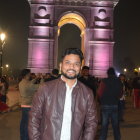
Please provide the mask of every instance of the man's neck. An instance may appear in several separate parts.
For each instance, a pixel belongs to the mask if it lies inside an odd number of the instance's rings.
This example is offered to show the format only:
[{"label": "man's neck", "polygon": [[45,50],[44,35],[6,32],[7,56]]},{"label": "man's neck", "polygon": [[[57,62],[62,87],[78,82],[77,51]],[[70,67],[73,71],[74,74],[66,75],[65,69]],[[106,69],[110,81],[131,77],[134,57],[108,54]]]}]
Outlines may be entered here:
[{"label": "man's neck", "polygon": [[77,79],[78,78],[72,79],[68,79],[62,75],[61,77],[64,82],[71,88],[75,83]]}]

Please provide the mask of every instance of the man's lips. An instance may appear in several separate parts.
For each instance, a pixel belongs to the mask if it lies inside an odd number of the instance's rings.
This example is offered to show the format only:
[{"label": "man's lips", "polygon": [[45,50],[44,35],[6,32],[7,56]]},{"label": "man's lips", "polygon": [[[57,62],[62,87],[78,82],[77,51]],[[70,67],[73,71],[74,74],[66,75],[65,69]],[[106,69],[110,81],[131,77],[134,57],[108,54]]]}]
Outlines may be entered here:
[{"label": "man's lips", "polygon": [[68,73],[76,73],[76,71],[74,70],[67,70]]}]

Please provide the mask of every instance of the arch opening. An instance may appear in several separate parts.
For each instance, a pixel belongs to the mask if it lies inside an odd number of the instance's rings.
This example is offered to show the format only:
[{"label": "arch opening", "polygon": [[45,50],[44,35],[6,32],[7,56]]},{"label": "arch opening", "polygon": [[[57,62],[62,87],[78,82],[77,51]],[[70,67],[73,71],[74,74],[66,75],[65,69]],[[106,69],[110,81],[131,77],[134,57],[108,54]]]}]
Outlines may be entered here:
[{"label": "arch opening", "polygon": [[57,57],[57,66],[60,61],[61,56],[63,52],[66,48],[73,47],[80,48],[82,51],[84,55],[84,43],[85,33],[86,23],[84,19],[79,15],[75,13],[68,13],[61,17],[58,23],[58,30],[57,34],[58,38]]},{"label": "arch opening", "polygon": [[59,45],[58,54],[58,65],[61,60],[61,57],[63,53],[66,48],[71,48],[75,47],[81,49],[81,39],[80,35],[81,31],[80,30],[76,25],[72,24],[65,24],[65,25],[61,27],[60,31],[61,31],[59,36],[58,39],[58,47]]}]

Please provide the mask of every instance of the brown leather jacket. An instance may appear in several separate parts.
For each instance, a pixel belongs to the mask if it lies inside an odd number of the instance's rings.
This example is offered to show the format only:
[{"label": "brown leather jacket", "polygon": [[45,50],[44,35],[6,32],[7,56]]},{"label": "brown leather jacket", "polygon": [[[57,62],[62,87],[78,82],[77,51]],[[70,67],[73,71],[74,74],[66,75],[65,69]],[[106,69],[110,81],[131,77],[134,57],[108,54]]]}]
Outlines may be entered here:
[{"label": "brown leather jacket", "polygon": [[[60,140],[62,122],[63,116],[63,112],[65,99],[66,87],[65,82],[63,82],[59,77],[59,79],[48,82],[41,86],[38,91],[35,95],[33,101],[31,110],[29,114],[29,123],[28,127],[29,137],[30,140]],[[92,91],[80,82],[78,81],[72,92],[72,114],[71,135],[71,140],[94,140],[96,134],[97,124],[97,115],[95,103]]]}]

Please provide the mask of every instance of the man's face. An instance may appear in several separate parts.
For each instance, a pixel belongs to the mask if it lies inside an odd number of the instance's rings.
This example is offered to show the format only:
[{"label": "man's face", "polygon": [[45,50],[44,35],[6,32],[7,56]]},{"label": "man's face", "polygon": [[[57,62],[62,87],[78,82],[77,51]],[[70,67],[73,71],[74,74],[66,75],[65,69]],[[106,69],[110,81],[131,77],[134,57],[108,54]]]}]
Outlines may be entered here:
[{"label": "man's face", "polygon": [[66,55],[63,60],[60,64],[60,66],[61,72],[64,77],[68,79],[76,79],[80,72],[81,67],[81,63],[80,58],[79,56],[74,54],[69,54],[71,55]]},{"label": "man's face", "polygon": [[82,75],[85,76],[89,76],[89,70],[87,69],[83,69],[82,71]]}]

